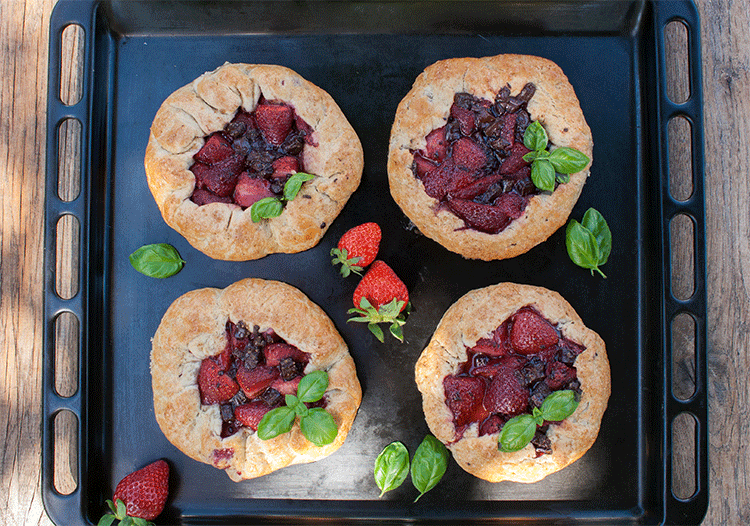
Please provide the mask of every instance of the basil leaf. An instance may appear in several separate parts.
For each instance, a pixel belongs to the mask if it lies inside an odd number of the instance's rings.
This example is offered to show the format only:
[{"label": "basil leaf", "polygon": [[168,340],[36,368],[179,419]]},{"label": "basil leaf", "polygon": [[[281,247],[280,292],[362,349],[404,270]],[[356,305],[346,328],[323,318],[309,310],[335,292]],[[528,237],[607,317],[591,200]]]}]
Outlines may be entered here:
[{"label": "basil leaf", "polygon": [[328,374],[324,371],[313,371],[302,378],[299,384],[297,392],[297,396],[301,402],[315,402],[321,399],[327,389],[329,381]]},{"label": "basil leaf", "polygon": [[545,130],[539,121],[533,121],[526,129],[523,140],[525,146],[530,150],[542,150],[546,149],[548,142],[548,137]]},{"label": "basil leaf", "polygon": [[535,421],[537,425],[538,426],[542,426],[544,421],[544,419],[543,415],[541,411],[538,407],[534,407],[532,413],[532,417]]},{"label": "basil leaf", "polygon": [[584,268],[593,269],[598,265],[599,258],[598,247],[596,239],[589,229],[584,227],[573,218],[569,223],[566,229],[566,245],[569,256],[575,264]]},{"label": "basil leaf", "polygon": [[558,147],[550,153],[549,160],[556,171],[562,174],[571,174],[579,172],[587,166],[590,160],[585,154],[575,149],[568,147]]},{"label": "basil leaf", "polygon": [[577,407],[578,403],[575,398],[575,392],[572,390],[561,390],[552,393],[546,397],[541,407],[541,412],[544,419],[551,422],[558,422],[563,420],[573,414]]},{"label": "basil leaf", "polygon": [[129,255],[129,260],[134,269],[147,276],[157,278],[167,278],[177,273],[182,269],[185,262],[174,247],[165,243],[144,245]]},{"label": "basil leaf", "polygon": [[290,201],[294,199],[300,190],[303,183],[312,179],[316,176],[302,172],[297,172],[290,177],[285,183],[283,191],[284,198],[286,201]]},{"label": "basil leaf", "polygon": [[506,422],[503,426],[498,439],[500,452],[513,452],[521,450],[532,440],[536,432],[537,424],[534,418],[530,415],[524,414],[512,418]]},{"label": "basil leaf", "polygon": [[409,457],[407,449],[403,443],[396,441],[386,446],[381,452],[376,459],[374,467],[374,476],[376,483],[381,491],[380,497],[382,497],[385,493],[398,487],[403,483],[407,476],[409,471]]},{"label": "basil leaf", "polygon": [[560,173],[556,174],[556,179],[559,183],[564,184],[568,183],[570,180],[570,175],[568,174],[558,174]]},{"label": "basil leaf", "polygon": [[531,162],[538,159],[549,159],[549,152],[546,150],[533,150],[522,156],[522,159],[527,162]]},{"label": "basil leaf", "polygon": [[264,440],[268,440],[291,430],[295,417],[295,410],[289,407],[284,406],[273,409],[264,415],[258,424],[257,433],[258,437]]},{"label": "basil leaf", "polygon": [[421,496],[432,489],[441,479],[446,471],[449,454],[447,449],[443,443],[431,435],[427,435],[417,449],[412,460],[411,469],[411,476],[412,482],[416,489],[420,491],[420,495],[418,495],[414,502],[418,501]]},{"label": "basil leaf", "polygon": [[277,197],[266,197],[254,203],[251,207],[251,220],[254,222],[258,222],[262,219],[277,217],[283,212],[283,204]]},{"label": "basil leaf", "polygon": [[606,221],[598,211],[590,207],[584,215],[582,219],[582,225],[591,232],[596,240],[599,250],[598,265],[602,265],[607,262],[612,246],[612,241],[611,232]]},{"label": "basil leaf", "polygon": [[535,186],[541,190],[546,191],[553,192],[555,188],[555,171],[549,160],[538,159],[532,163],[531,172],[531,179]]},{"label": "basil leaf", "polygon": [[335,421],[331,415],[323,408],[318,407],[310,409],[308,415],[300,419],[300,427],[303,434],[309,441],[319,447],[327,445],[333,442],[337,435],[338,431]]},{"label": "basil leaf", "polygon": [[293,408],[297,406],[300,402],[297,396],[289,394],[285,395],[285,403],[287,407]]}]

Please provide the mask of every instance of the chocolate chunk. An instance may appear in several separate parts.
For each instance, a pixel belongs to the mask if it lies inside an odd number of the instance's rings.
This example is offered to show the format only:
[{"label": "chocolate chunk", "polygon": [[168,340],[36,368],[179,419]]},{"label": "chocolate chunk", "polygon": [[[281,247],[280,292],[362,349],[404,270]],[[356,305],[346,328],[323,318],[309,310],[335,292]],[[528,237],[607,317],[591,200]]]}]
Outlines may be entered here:
[{"label": "chocolate chunk", "polygon": [[262,393],[260,397],[266,404],[270,406],[274,406],[280,404],[284,397],[280,392],[275,389],[269,387]]},{"label": "chocolate chunk", "polygon": [[552,391],[549,387],[545,382],[539,382],[531,391],[530,402],[533,407],[541,407],[545,399]]},{"label": "chocolate chunk", "polygon": [[287,357],[282,359],[279,363],[279,368],[281,376],[284,381],[288,381],[299,375],[299,370],[297,365],[295,361],[291,357]]}]

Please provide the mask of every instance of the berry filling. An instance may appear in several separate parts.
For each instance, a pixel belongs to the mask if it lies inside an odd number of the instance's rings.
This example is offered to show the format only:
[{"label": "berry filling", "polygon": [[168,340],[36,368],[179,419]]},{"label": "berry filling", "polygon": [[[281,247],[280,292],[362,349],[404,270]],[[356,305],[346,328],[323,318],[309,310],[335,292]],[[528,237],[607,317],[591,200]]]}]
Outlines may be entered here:
[{"label": "berry filling", "polygon": [[[285,342],[271,328],[261,333],[257,325],[250,331],[241,320],[236,325],[229,320],[226,325],[227,344],[220,354],[202,360],[198,375],[198,383],[202,405],[219,404],[222,421],[221,437],[225,438],[232,435],[245,426],[256,432],[258,424],[264,415],[272,409],[283,405],[287,394],[295,394],[310,356],[296,347]],[[325,407],[325,397],[320,401],[307,406],[312,407]]]},{"label": "berry filling", "polygon": [[[472,348],[467,348],[467,360],[459,365],[459,371],[454,375],[446,376],[443,381],[444,392],[448,406],[452,413],[458,440],[472,423],[477,423],[479,436],[497,433],[510,418],[522,414],[531,414],[535,407],[540,408],[546,397],[554,391],[566,389],[581,393],[580,384],[574,364],[576,357],[586,349],[579,344],[562,336],[558,328],[547,320],[531,306],[524,306],[507,319],[488,337],[480,339]],[[538,455],[551,453],[551,445],[546,433],[550,423],[546,422],[538,430],[532,442]]]},{"label": "berry filling", "polygon": [[509,86],[502,87],[493,102],[464,93],[456,93],[446,124],[426,135],[426,148],[414,152],[413,174],[423,182],[426,193],[437,200],[465,222],[465,227],[492,234],[502,231],[515,219],[521,217],[530,197],[540,192],[531,179],[531,163],[523,160],[523,156],[530,151],[524,144],[523,137],[531,119],[526,107],[535,92],[535,86],[528,82],[517,96],[511,96]]},{"label": "berry filling", "polygon": [[216,202],[234,204],[246,208],[266,197],[278,197],[282,195],[285,182],[294,173],[303,170],[302,153],[305,145],[317,146],[312,137],[313,129],[297,115],[293,107],[282,102],[265,100],[262,96],[253,112],[247,112],[240,108],[233,119],[222,130],[206,136],[204,145],[193,157],[195,162],[190,168],[197,180],[191,200],[199,205]]}]

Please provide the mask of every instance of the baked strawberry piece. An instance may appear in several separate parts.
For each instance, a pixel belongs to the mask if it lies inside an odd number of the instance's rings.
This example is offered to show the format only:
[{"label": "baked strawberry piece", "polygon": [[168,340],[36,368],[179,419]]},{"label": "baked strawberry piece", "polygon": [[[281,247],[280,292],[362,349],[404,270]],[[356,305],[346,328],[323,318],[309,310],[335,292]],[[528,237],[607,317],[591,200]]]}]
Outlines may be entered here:
[{"label": "baked strawberry piece", "polygon": [[195,176],[196,184],[191,200],[199,205],[217,202],[238,205],[245,209],[264,197],[282,196],[284,183],[291,175],[302,170],[302,152],[305,145],[314,145],[311,127],[298,116],[292,106],[279,101],[269,101],[262,97],[253,112],[247,112],[240,108],[232,120],[222,130],[205,137],[205,143],[193,157],[195,163],[189,168]]},{"label": "baked strawberry piece", "polygon": [[296,347],[285,342],[271,329],[260,333],[258,325],[251,330],[241,321],[235,324],[228,320],[226,327],[226,347],[217,355],[205,358],[201,363],[197,379],[202,405],[219,404],[223,424],[221,436],[227,438],[246,426],[256,432],[258,423],[264,415],[272,409],[283,405],[285,394],[294,394],[310,356]]},{"label": "baked strawberry piece", "polygon": [[[534,408],[540,407],[547,396],[556,390],[571,389],[580,395],[581,391],[574,364],[576,357],[586,348],[562,336],[558,329],[531,306],[524,306],[511,315],[488,337],[479,339],[473,347],[467,349],[467,360],[459,365],[458,373],[443,378],[443,386],[446,402],[453,415],[453,422],[459,439],[470,425],[477,423],[479,427],[479,435],[497,433],[510,418],[523,414],[531,414]],[[551,453],[545,433],[549,423],[545,423],[533,441],[538,455]]]},{"label": "baked strawberry piece", "polygon": [[426,143],[424,149],[414,152],[413,173],[423,183],[426,193],[437,200],[465,222],[466,227],[493,234],[503,231],[513,220],[522,216],[530,197],[540,192],[532,182],[530,164],[522,158],[531,151],[524,146],[523,136],[531,120],[526,107],[535,92],[535,84],[529,83],[514,97],[507,86],[501,89],[493,102],[475,97],[467,93],[456,94],[445,126],[432,131],[425,137]]}]

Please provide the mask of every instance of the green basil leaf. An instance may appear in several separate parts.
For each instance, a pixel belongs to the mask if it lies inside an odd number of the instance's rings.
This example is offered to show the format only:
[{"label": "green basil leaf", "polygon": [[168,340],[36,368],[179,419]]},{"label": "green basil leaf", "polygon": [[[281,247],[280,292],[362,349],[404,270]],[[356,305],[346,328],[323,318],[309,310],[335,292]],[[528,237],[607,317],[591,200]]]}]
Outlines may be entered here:
[{"label": "green basil leaf", "polygon": [[185,262],[174,247],[165,243],[144,245],[129,255],[129,260],[134,269],[147,276],[157,278],[167,278],[177,273],[182,269]]},{"label": "green basil leaf", "polygon": [[585,154],[575,149],[568,147],[558,147],[550,153],[549,160],[556,171],[562,174],[571,174],[579,172],[585,168],[589,164],[590,160]]},{"label": "green basil leaf", "polygon": [[431,435],[427,435],[417,449],[413,457],[411,467],[411,476],[412,482],[415,487],[421,493],[417,497],[414,502],[418,501],[420,497],[436,486],[443,476],[447,468],[449,454],[447,449],[443,443]]},{"label": "green basil leaf", "polygon": [[549,159],[549,152],[546,150],[533,150],[522,156],[522,159],[527,162],[531,162],[538,159]]},{"label": "green basil leaf", "polygon": [[310,409],[308,415],[300,419],[300,427],[303,434],[309,441],[319,447],[327,445],[334,441],[338,432],[337,426],[331,414],[322,408],[318,407]]},{"label": "green basil leaf", "polygon": [[329,381],[328,374],[324,371],[313,371],[302,378],[299,384],[297,392],[297,396],[301,402],[306,402],[308,403],[315,402],[321,399],[327,389]]},{"label": "green basil leaf", "polygon": [[258,437],[263,440],[267,440],[275,437],[279,435],[290,431],[296,415],[294,409],[286,406],[273,409],[264,415],[258,424],[257,433]]},{"label": "green basil leaf", "polygon": [[546,149],[548,142],[548,137],[545,130],[539,121],[533,121],[526,129],[523,140],[525,146],[530,150],[542,150]]},{"label": "green basil leaf", "polygon": [[297,396],[288,394],[286,395],[285,396],[285,403],[287,407],[293,408],[297,406],[300,402]]},{"label": "green basil leaf", "polygon": [[283,193],[285,201],[290,201],[294,199],[300,190],[303,183],[312,179],[316,176],[302,172],[297,172],[290,177],[284,185]]},{"label": "green basil leaf", "polygon": [[555,188],[555,171],[549,160],[538,159],[532,163],[531,172],[531,179],[535,186],[541,190],[546,191],[553,192]]},{"label": "green basil leaf", "polygon": [[309,414],[310,409],[303,403],[298,403],[294,408],[296,415],[300,417],[300,418],[305,417]]},{"label": "green basil leaf", "polygon": [[254,222],[258,222],[262,219],[271,218],[281,215],[283,208],[282,202],[277,197],[266,197],[254,203],[251,207],[251,220]]},{"label": "green basil leaf", "polygon": [[569,182],[570,180],[570,175],[568,174],[558,174],[560,173],[556,174],[556,180],[561,184],[565,184]]},{"label": "green basil leaf", "polygon": [[598,269],[599,254],[596,239],[590,231],[572,218],[566,229],[566,246],[569,257],[578,266],[589,269]]},{"label": "green basil leaf", "polygon": [[560,390],[552,393],[546,397],[541,407],[541,412],[544,419],[551,422],[559,422],[572,415],[578,406],[578,402],[575,397],[575,392],[572,390]]},{"label": "green basil leaf", "polygon": [[544,419],[541,411],[538,407],[534,407],[532,412],[532,416],[538,426],[542,426],[544,421]]},{"label": "green basil leaf", "polygon": [[582,219],[582,225],[586,228],[593,234],[598,246],[599,252],[598,265],[602,265],[606,263],[610,254],[612,246],[612,239],[611,232],[606,221],[600,213],[593,208],[589,208],[584,215]]},{"label": "green basil leaf", "polygon": [[523,449],[533,438],[536,432],[537,424],[534,418],[530,415],[524,414],[512,418],[505,423],[502,428],[498,439],[500,452],[514,452]]},{"label": "green basil leaf", "polygon": [[409,456],[408,451],[403,443],[396,441],[386,446],[381,452],[376,459],[374,467],[374,476],[376,483],[381,491],[380,497],[382,497],[385,493],[398,487],[403,483],[409,472]]}]

